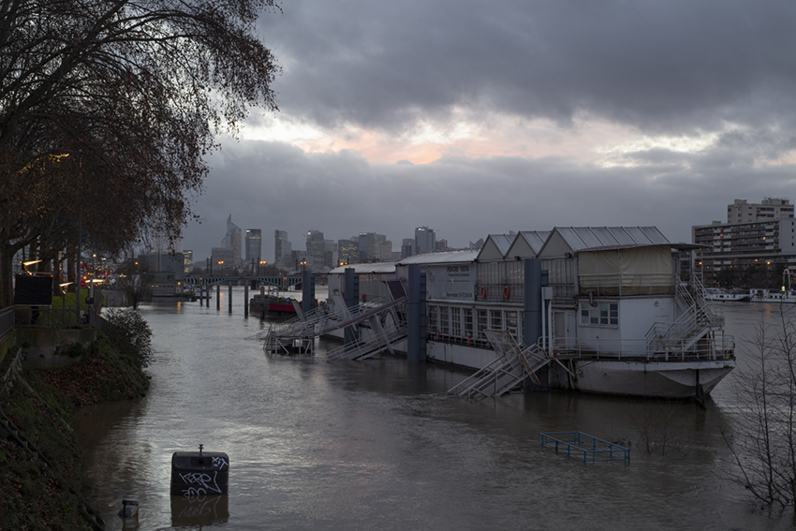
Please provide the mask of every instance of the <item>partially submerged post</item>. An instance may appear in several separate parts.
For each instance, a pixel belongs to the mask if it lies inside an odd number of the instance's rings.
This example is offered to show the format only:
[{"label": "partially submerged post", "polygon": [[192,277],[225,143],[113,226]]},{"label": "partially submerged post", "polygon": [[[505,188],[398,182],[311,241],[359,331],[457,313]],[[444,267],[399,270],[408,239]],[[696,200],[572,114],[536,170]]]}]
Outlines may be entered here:
[{"label": "partially submerged post", "polygon": [[199,445],[199,452],[175,452],[172,457],[172,468],[170,493],[177,496],[184,495],[192,496],[201,495],[219,495],[228,493],[229,459],[227,453],[217,452],[203,452],[203,445]]},{"label": "partially submerged post", "polygon": [[426,318],[425,300],[426,296],[426,275],[422,272],[420,264],[410,264],[408,270],[408,293],[407,316],[407,362],[412,363],[418,363],[426,360],[426,340],[425,336]]}]

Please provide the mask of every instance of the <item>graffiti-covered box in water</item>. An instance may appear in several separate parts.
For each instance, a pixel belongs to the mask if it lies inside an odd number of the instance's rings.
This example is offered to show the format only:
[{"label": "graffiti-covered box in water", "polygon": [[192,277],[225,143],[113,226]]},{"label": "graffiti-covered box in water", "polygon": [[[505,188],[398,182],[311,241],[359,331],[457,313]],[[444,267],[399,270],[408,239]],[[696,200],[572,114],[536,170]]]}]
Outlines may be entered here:
[{"label": "graffiti-covered box in water", "polygon": [[198,452],[175,452],[172,457],[171,495],[186,495],[190,496],[203,495],[213,495],[228,494],[229,460],[227,453],[215,452]]}]

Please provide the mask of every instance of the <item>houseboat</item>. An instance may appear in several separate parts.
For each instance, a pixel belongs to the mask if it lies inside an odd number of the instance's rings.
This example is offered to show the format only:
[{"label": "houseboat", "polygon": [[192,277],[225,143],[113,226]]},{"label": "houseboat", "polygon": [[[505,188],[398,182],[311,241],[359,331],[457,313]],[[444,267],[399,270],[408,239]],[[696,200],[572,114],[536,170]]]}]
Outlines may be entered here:
[{"label": "houseboat", "polygon": [[749,293],[749,299],[751,302],[774,303],[783,303],[785,304],[796,303],[796,291],[790,289],[786,290],[751,289]]},{"label": "houseboat", "polygon": [[722,302],[730,302],[747,301],[751,298],[749,293],[732,291],[728,291],[718,288],[706,288],[706,298],[711,301]]},{"label": "houseboat", "polygon": [[[478,370],[494,361],[497,355],[487,339],[486,330],[505,330],[520,344],[534,344],[551,361],[540,375],[549,388],[621,395],[669,398],[704,398],[735,366],[733,338],[725,335],[722,314],[712,306],[706,291],[700,285],[687,285],[678,277],[679,252],[694,249],[694,245],[670,243],[656,227],[567,227],[544,231],[526,231],[508,235],[490,234],[480,250],[416,255],[395,263],[359,264],[337,268],[329,274],[330,305],[342,303],[345,269],[352,268],[359,279],[358,303],[389,297],[388,280],[408,281],[408,268],[417,263],[426,277],[426,360]],[[525,260],[539,259],[548,284],[541,289],[541,308],[530,308],[542,319],[540,338],[523,338],[524,321],[530,313],[525,298]],[[406,352],[406,340],[391,345],[391,350]],[[359,329],[360,334],[371,333],[366,329]]]},{"label": "houseboat", "polygon": [[253,315],[258,315],[263,313],[270,318],[283,319],[296,317],[297,313],[296,308],[298,304],[295,299],[288,297],[280,296],[278,292],[275,288],[269,288],[269,293],[257,294],[252,296],[249,302],[249,313]]}]

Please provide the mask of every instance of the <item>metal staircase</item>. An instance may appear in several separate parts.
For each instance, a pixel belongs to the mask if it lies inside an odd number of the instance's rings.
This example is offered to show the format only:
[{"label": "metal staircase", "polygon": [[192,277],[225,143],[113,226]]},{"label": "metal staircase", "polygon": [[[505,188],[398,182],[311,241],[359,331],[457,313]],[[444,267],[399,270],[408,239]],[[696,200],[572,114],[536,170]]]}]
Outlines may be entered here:
[{"label": "metal staircase", "polygon": [[535,373],[551,361],[536,344],[524,347],[517,343],[508,331],[502,330],[485,330],[486,336],[497,355],[496,359],[478,371],[449,390],[448,394],[471,398],[498,397],[508,392],[519,384],[528,376],[536,383],[541,383]]},{"label": "metal staircase", "polygon": [[[329,297],[332,304],[322,306],[305,313],[298,311],[296,317],[280,323],[272,323],[264,336],[264,351],[269,354],[290,355],[303,354],[312,355],[314,348],[315,338],[335,330],[349,327],[368,328],[372,331],[367,340],[358,339],[326,354],[328,359],[364,359],[385,350],[392,352],[392,348],[395,343],[406,338],[406,328],[405,305],[407,298],[405,291],[399,280],[389,281],[390,296],[371,300],[366,303],[358,303],[348,308],[344,300],[338,293]],[[263,339],[258,333],[257,339]]]},{"label": "metal staircase", "polygon": [[328,360],[346,359],[353,360],[359,360],[366,359],[386,350],[393,354],[393,344],[405,340],[407,336],[407,327],[405,305],[408,297],[404,296],[397,299],[367,311],[360,313],[337,327],[342,329],[359,324],[363,327],[368,326],[371,332],[364,340],[360,329],[360,336],[349,343],[327,352],[326,356]]},{"label": "metal staircase", "polygon": [[647,350],[648,355],[663,354],[667,355],[676,353],[682,355],[689,353],[697,353],[700,341],[711,336],[712,332],[722,329],[723,317],[720,313],[715,311],[714,306],[707,297],[707,293],[699,280],[695,278],[692,282],[693,293],[681,282],[676,282],[676,289],[675,300],[681,312],[677,320],[670,323],[655,323],[646,334]]}]

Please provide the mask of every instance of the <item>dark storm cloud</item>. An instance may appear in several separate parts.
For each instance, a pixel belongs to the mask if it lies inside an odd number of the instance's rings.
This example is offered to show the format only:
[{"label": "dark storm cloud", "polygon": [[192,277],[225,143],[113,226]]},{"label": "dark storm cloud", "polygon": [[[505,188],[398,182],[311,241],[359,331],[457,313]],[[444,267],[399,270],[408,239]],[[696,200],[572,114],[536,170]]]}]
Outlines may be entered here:
[{"label": "dark storm cloud", "polygon": [[276,81],[280,104],[286,114],[302,116],[328,126],[346,122],[396,130],[419,116],[445,117],[453,105],[465,105],[474,110],[550,118],[564,125],[580,110],[651,131],[690,132],[718,128],[726,120],[766,129],[773,121],[792,128],[796,75],[796,4],[788,2],[708,1],[560,1],[477,2],[466,0],[409,1],[405,2],[294,0],[283,4],[283,15],[266,14],[260,21],[261,36],[282,61],[285,74]]},{"label": "dark storm cloud", "polygon": [[209,254],[211,246],[220,246],[227,214],[242,228],[262,228],[264,256],[273,259],[273,229],[287,230],[295,249],[305,249],[305,232],[317,228],[334,241],[364,232],[384,233],[398,250],[402,238],[412,238],[415,226],[428,225],[457,248],[490,234],[521,230],[548,230],[554,226],[657,225],[671,241],[690,241],[690,227],[723,218],[727,206],[735,197],[757,201],[768,196],[787,196],[796,184],[792,165],[757,169],[738,156],[731,164],[716,164],[727,159],[711,150],[683,158],[681,154],[658,151],[631,155],[650,163],[636,166],[608,168],[579,164],[561,156],[533,159],[518,157],[497,157],[480,159],[444,158],[430,164],[372,165],[354,153],[308,154],[286,144],[248,141],[225,146],[211,161],[214,171],[207,183],[207,191],[196,206],[204,218],[203,225],[189,225],[184,248],[194,250],[199,261]]}]

